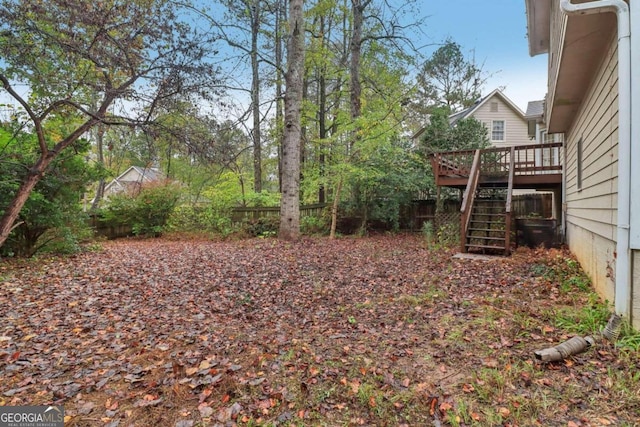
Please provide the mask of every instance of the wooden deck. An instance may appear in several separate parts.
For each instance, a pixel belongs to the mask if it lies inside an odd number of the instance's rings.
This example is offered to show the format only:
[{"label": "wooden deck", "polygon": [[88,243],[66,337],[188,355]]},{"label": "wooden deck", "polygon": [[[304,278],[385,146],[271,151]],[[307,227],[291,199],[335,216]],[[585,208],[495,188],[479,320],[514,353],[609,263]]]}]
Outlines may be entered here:
[{"label": "wooden deck", "polygon": [[513,188],[542,190],[549,189],[557,190],[562,187],[563,143],[552,143],[437,153],[433,154],[431,159],[436,185],[465,189],[461,206],[461,221],[460,230],[461,252],[465,253],[471,251],[510,253],[512,246],[512,202]]},{"label": "wooden deck", "polygon": [[[480,167],[478,182],[480,186],[489,187],[493,185],[500,187],[508,183],[510,165],[513,164],[513,188],[533,188],[542,190],[555,188],[562,183],[562,168],[563,150],[562,143],[551,143],[549,144],[535,144],[522,146],[498,148],[492,148],[480,150]],[[436,185],[463,189],[467,187],[469,180],[476,150],[465,150],[437,153],[433,154],[431,159]],[[512,164],[511,156],[515,157]]]}]

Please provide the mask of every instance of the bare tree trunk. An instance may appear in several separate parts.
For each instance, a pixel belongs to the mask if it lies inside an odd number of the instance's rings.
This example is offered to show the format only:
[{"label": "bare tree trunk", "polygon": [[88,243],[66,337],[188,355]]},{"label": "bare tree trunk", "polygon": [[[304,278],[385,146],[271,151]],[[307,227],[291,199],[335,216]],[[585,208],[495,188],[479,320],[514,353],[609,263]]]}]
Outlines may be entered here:
[{"label": "bare tree trunk", "polygon": [[282,100],[283,94],[282,73],[281,73],[283,62],[283,50],[282,46],[283,42],[282,32],[283,23],[286,19],[285,8],[283,4],[283,0],[277,0],[276,20],[275,31],[275,41],[276,89],[276,114],[275,118],[276,122],[276,139],[278,150],[278,184],[279,192],[282,193],[282,175],[283,171],[282,162],[283,156],[282,152],[283,144],[282,140],[283,132],[283,104]]},{"label": "bare tree trunk", "polygon": [[[326,92],[327,88],[325,76],[326,66],[321,71],[318,84],[319,99],[318,106],[319,116],[318,120],[319,132],[319,137],[322,142],[327,138],[327,128],[326,124],[327,108],[327,96]],[[324,182],[325,170],[325,158],[324,145],[320,147],[319,161],[320,185],[318,191],[318,202],[322,204],[326,202],[326,194]],[[324,17],[320,17],[320,30],[322,34],[325,34],[325,21]],[[327,40],[323,39],[323,48]]]},{"label": "bare tree trunk", "polygon": [[254,191],[258,193],[262,191],[261,143],[260,118],[260,82],[258,52],[258,39],[260,27],[260,0],[254,0],[252,7],[251,28],[251,55],[252,79],[251,98],[253,122],[253,156],[254,178]]},{"label": "bare tree trunk", "polygon": [[300,230],[300,203],[299,199],[300,175],[301,117],[303,87],[304,57],[305,52],[304,37],[303,0],[289,0],[289,21],[290,35],[288,49],[288,67],[286,75],[285,118],[283,145],[283,188],[281,204],[279,238],[287,240],[293,240],[299,238]]},{"label": "bare tree trunk", "polygon": [[339,180],[336,186],[331,212],[331,222],[330,235],[330,239],[335,239],[336,234],[338,211],[338,209],[341,192],[343,181],[342,175]]},{"label": "bare tree trunk", "polygon": [[351,83],[350,98],[350,105],[351,119],[355,121],[361,116],[361,94],[360,71],[362,40],[362,36],[364,17],[364,10],[371,0],[352,0],[353,27],[350,45],[350,79]]},{"label": "bare tree trunk", "polygon": [[[96,129],[96,142],[97,160],[101,167],[105,166],[104,160],[103,145],[103,139],[105,130],[103,124],[99,124]],[[95,212],[98,208],[102,199],[103,199],[105,186],[105,179],[101,177],[99,180],[94,199],[90,208],[90,211]]]},{"label": "bare tree trunk", "polygon": [[49,164],[53,161],[54,156],[49,153],[42,155],[34,166],[30,170],[28,176],[24,179],[11,202],[7,207],[0,221],[0,247],[4,244],[14,227],[14,224],[33,189],[40,180]]}]

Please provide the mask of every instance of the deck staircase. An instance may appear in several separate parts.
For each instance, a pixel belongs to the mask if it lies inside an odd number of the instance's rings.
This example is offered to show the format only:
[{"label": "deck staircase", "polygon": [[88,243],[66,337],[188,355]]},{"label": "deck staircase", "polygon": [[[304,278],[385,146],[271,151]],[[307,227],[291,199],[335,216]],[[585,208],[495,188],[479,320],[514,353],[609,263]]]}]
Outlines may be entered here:
[{"label": "deck staircase", "polygon": [[510,158],[507,162],[507,166],[499,174],[491,170],[491,177],[485,174],[480,150],[476,150],[464,194],[461,209],[461,249],[462,253],[471,252],[492,253],[500,252],[509,255],[511,247],[511,205],[514,175],[514,157],[512,148]]},{"label": "deck staircase", "polygon": [[463,252],[496,253],[509,252],[508,241],[510,240],[508,235],[506,206],[507,198],[507,187],[498,188],[494,187],[485,188],[481,187],[476,190],[474,202],[471,208],[469,223],[463,244],[464,246]]}]

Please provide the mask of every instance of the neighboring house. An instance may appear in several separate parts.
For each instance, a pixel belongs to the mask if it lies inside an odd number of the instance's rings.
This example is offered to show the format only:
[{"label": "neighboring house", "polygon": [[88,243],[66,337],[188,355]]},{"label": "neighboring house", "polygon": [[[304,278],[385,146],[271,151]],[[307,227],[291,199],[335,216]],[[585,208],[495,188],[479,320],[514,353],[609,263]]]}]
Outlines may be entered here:
[{"label": "neighboring house", "polygon": [[528,135],[527,126],[527,122],[523,112],[505,95],[499,89],[495,89],[494,91],[477,101],[474,105],[462,111],[453,114],[449,117],[451,125],[455,125],[457,121],[467,118],[472,117],[483,123],[488,130],[488,136],[492,146],[500,147],[529,144],[532,143]]},{"label": "neighboring house", "polygon": [[546,126],[544,123],[544,100],[528,101],[527,109],[525,113],[525,120],[527,120],[528,126],[528,134],[529,138],[534,139],[536,143],[541,143],[544,141],[546,133]]},{"label": "neighboring house", "polygon": [[[529,101],[525,114],[525,118],[528,124],[528,136],[533,140],[531,143],[540,144],[563,143],[563,133],[548,133],[544,119],[545,100]],[[535,165],[548,166],[554,164],[560,164],[562,160],[560,157],[561,153],[560,149],[555,149],[551,150],[537,150],[535,156]],[[560,219],[561,216],[559,212],[555,212],[554,218]],[[564,223],[561,228],[564,229]]]},{"label": "neighboring house", "polygon": [[529,101],[525,115],[525,119],[528,124],[528,136],[537,144],[563,142],[563,134],[559,133],[548,133],[544,119],[545,100]]},{"label": "neighboring house", "polygon": [[[478,100],[469,108],[453,114],[449,115],[449,122],[453,127],[460,120],[472,117],[484,124],[488,131],[488,137],[492,146],[501,147],[528,144],[532,143],[527,131],[527,122],[523,112],[505,95],[498,88],[489,94]],[[424,132],[427,128],[423,128],[413,135],[412,139],[417,140]]]},{"label": "neighboring house", "polygon": [[136,166],[131,166],[121,174],[106,185],[104,192],[104,197],[106,200],[109,196],[124,192],[129,193],[136,193],[145,184],[164,181],[167,178],[156,168],[143,168]]},{"label": "neighboring house", "polygon": [[530,55],[549,53],[549,72],[548,91],[541,128],[549,134],[557,133],[564,134],[566,156],[563,183],[565,238],[570,248],[591,278],[598,292],[605,298],[615,304],[615,311],[627,317],[636,328],[640,328],[640,186],[631,184],[640,182],[640,81],[634,77],[640,75],[640,3],[628,3],[621,0],[592,1],[573,4],[568,0],[525,0],[526,4]]}]

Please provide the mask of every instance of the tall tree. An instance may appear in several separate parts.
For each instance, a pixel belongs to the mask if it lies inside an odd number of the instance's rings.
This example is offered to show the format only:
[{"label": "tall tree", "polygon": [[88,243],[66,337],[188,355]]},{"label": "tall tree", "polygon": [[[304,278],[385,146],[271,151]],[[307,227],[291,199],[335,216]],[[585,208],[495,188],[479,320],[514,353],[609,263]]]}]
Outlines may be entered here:
[{"label": "tall tree", "polygon": [[[190,27],[178,12],[176,3],[168,0],[147,0],[87,2],[83,0],[52,0],[45,2],[37,0],[0,0],[0,51],[3,61],[0,65],[0,87],[24,109],[37,138],[38,155],[8,205],[0,207],[0,246],[6,241],[19,214],[31,192],[47,171],[54,159],[71,146],[84,134],[99,124],[135,124],[139,121],[131,115],[146,105],[144,120],[165,100],[179,94],[197,92],[199,96],[208,95],[207,86],[214,84],[215,69],[206,62],[210,36]],[[60,117],[67,115],[77,124],[61,136],[49,127],[49,119],[54,114]],[[125,101],[131,106],[117,117],[108,111],[117,99]],[[16,89],[17,85],[26,85],[31,92],[26,96]]]},{"label": "tall tree", "polygon": [[415,107],[424,114],[428,114],[432,108],[446,106],[452,113],[470,106],[480,98],[482,88],[488,77],[481,64],[476,63],[474,58],[466,58],[460,45],[449,38],[433,54],[423,65],[417,79],[418,83],[418,98]]},{"label": "tall tree", "polygon": [[254,156],[253,160],[254,172],[254,191],[258,193],[262,191],[262,150],[261,131],[260,127],[261,123],[260,98],[260,72],[259,65],[258,44],[260,28],[261,10],[260,0],[253,0],[249,6],[251,21],[251,63],[252,75],[251,98],[253,125],[252,134],[253,132]]},{"label": "tall tree", "polygon": [[[251,134],[253,145],[253,164],[254,188],[255,192],[261,192],[263,187],[263,143],[262,123],[265,115],[263,110],[264,64],[276,67],[276,74],[279,73],[280,44],[278,27],[282,18],[280,0],[218,0],[226,10],[222,20],[213,12],[207,15],[207,19],[211,22],[218,32],[221,39],[230,46],[228,62],[229,71],[233,73],[232,80],[228,87],[233,91],[249,93],[250,103],[240,120],[244,122],[250,115],[252,123],[245,125]],[[249,67],[250,71],[246,75],[251,77],[250,85],[243,81],[244,77],[243,67]],[[271,55],[271,49],[265,49],[265,45],[273,45],[275,60]],[[272,24],[274,29],[272,34],[268,30]]]},{"label": "tall tree", "polygon": [[274,9],[275,20],[274,29],[274,44],[275,91],[276,113],[275,111],[274,137],[277,147],[278,169],[278,190],[282,193],[282,126],[284,118],[283,97],[283,61],[284,43],[285,37],[283,37],[284,30],[283,25],[286,21],[286,9],[285,0],[275,0]]},{"label": "tall tree", "polygon": [[287,61],[284,128],[283,149],[283,178],[279,235],[281,239],[289,240],[298,239],[300,232],[300,148],[302,131],[301,126],[301,115],[303,92],[303,82],[305,49],[303,9],[303,0],[289,0],[289,38],[287,56]]}]

